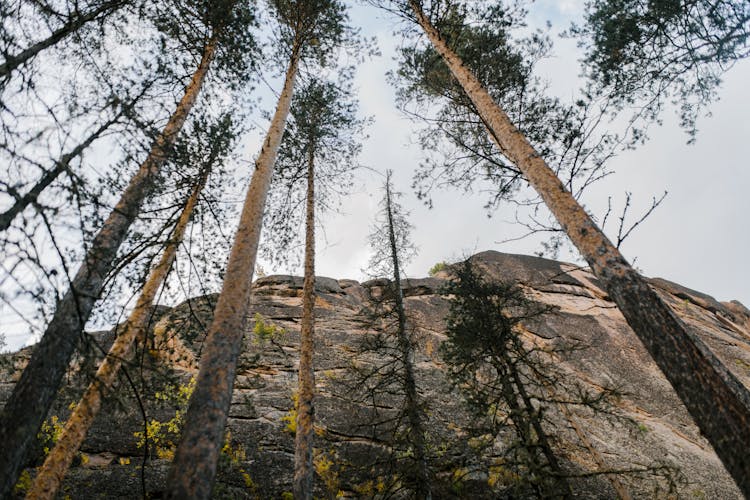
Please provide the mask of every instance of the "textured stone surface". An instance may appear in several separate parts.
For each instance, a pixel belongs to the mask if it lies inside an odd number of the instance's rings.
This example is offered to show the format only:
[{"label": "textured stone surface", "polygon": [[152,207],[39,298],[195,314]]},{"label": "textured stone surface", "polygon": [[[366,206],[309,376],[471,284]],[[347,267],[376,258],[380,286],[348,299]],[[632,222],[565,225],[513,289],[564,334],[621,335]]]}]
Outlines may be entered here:
[{"label": "textured stone surface", "polygon": [[[531,298],[556,307],[556,311],[523,325],[524,341],[547,346],[573,342],[582,348],[566,353],[559,361],[560,368],[590,387],[616,386],[626,394],[616,404],[616,409],[636,422],[608,421],[585,412],[574,413],[575,422],[611,469],[619,469],[664,462],[681,468],[685,481],[679,484],[680,498],[741,498],[739,491],[648,354],[589,272],[571,265],[534,257],[485,252],[473,257],[488,278],[519,281]],[[233,448],[244,448],[244,456],[222,465],[215,492],[217,498],[278,498],[292,487],[293,435],[286,428],[296,382],[302,279],[289,276],[270,276],[257,280],[250,318],[257,314],[286,332],[262,343],[251,330],[246,334],[228,424]],[[348,401],[343,382],[361,341],[372,333],[371,323],[362,312],[368,291],[374,292],[385,283],[317,278],[316,365],[318,431],[316,446],[336,463],[338,487],[346,496],[356,496],[356,487],[371,479],[356,466],[384,453],[381,433],[366,425],[373,410]],[[72,468],[66,481],[66,493],[75,498],[140,498],[142,449],[138,450],[133,433],[143,428],[143,419],[128,384],[122,383],[115,399],[108,402],[83,448],[89,462]],[[438,351],[444,337],[444,318],[449,303],[439,294],[447,273],[439,273],[438,277],[410,280],[403,285],[407,308],[420,335],[420,348],[416,358],[421,394],[430,402],[431,429],[452,446],[443,452],[447,458],[461,455],[467,419],[459,394],[449,387]],[[721,303],[706,295],[660,279],[652,279],[651,284],[685,322],[698,333],[742,382],[750,386],[750,312],[739,302]],[[197,368],[205,328],[210,322],[215,295],[189,301],[163,314],[152,329],[160,358],[145,354],[149,385],[139,388],[146,397],[170,379],[186,381]],[[436,498],[490,498],[486,475],[474,471],[458,489],[451,481],[452,470],[435,470]],[[597,470],[595,460],[561,415],[555,415],[567,469],[580,472]],[[580,498],[615,498],[614,491],[604,475],[575,480],[574,489]],[[153,459],[144,470],[146,489],[157,496],[169,465],[167,460]],[[14,356],[15,369],[4,373],[0,385],[0,401],[6,398],[28,353],[27,349]],[[625,476],[622,480],[635,498],[660,496],[649,482]],[[149,419],[168,420],[177,409],[171,404],[147,401],[144,407]],[[72,377],[54,411],[64,419],[68,401],[77,395],[83,375]],[[328,496],[322,481],[317,479],[318,496]],[[378,410],[385,417],[395,410],[384,406]]]}]

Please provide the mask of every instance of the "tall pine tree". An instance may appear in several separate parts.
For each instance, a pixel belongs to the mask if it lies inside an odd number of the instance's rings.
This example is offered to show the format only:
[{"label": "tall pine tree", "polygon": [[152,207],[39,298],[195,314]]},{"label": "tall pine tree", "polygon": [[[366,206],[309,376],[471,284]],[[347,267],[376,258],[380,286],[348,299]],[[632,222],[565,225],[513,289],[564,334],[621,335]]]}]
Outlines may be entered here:
[{"label": "tall pine tree", "polygon": [[233,141],[230,117],[226,115],[213,125],[197,124],[196,129],[199,139],[198,147],[186,148],[194,157],[182,159],[191,166],[199,162],[197,175],[177,221],[157,263],[150,272],[135,306],[129,316],[123,331],[119,334],[98,368],[96,374],[68,419],[62,432],[37,474],[26,498],[54,498],[67,471],[101,407],[102,401],[115,382],[122,364],[129,361],[136,342],[145,347],[146,333],[158,292],[163,285],[171,269],[201,194],[214,167],[224,161]]},{"label": "tall pine tree", "polygon": [[642,341],[713,446],[743,492],[750,494],[750,459],[744,451],[750,444],[750,393],[721,363],[705,344],[681,322],[609,240],[524,135],[511,121],[507,114],[491,96],[453,48],[455,41],[441,31],[447,27],[440,24],[447,3],[409,0],[384,3],[418,24],[453,76],[472,103],[496,146],[514,164],[540,196],[616,303],[630,325]]},{"label": "tall pine tree", "polygon": [[143,202],[151,190],[161,167],[165,162],[197,98],[211,63],[217,53],[217,47],[223,43],[248,42],[246,37],[235,38],[238,31],[224,27],[236,28],[235,19],[247,20],[233,2],[197,3],[200,20],[205,22],[202,38],[200,61],[176,109],[163,129],[154,141],[149,154],[122,194],[119,201],[97,234],[73,280],[69,290],[57,305],[55,313],[33,355],[0,416],[0,436],[8,445],[0,456],[0,495],[5,495],[12,487],[27,458],[27,453],[53,400],[81,333],[101,292],[104,281],[112,269],[112,264],[118,249],[126,237],[128,229],[137,216]]},{"label": "tall pine tree", "polygon": [[195,390],[192,395],[186,415],[186,424],[168,478],[168,498],[209,498],[214,479],[231,397],[239,351],[246,324],[247,308],[261,231],[265,204],[273,172],[273,167],[283,134],[291,103],[295,81],[301,63],[326,65],[345,41],[350,41],[353,34],[348,26],[344,6],[334,0],[272,0],[272,14],[277,18],[280,37],[280,48],[288,57],[284,85],[249,186],[227,266],[223,286],[205,344]]}]

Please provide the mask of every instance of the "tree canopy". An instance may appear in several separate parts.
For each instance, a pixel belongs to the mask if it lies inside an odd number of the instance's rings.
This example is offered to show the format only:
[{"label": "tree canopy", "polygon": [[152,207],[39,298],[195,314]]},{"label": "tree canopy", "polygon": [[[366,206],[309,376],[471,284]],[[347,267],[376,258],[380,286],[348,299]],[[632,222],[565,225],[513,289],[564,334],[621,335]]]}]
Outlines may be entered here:
[{"label": "tree canopy", "polygon": [[[271,0],[261,3],[232,0],[11,0],[0,5],[0,279],[0,304],[42,339],[2,413],[0,434],[8,450],[0,458],[0,496],[11,490],[84,333],[94,322],[115,323],[132,305],[161,249],[169,244],[174,223],[191,192],[197,202],[190,235],[171,258],[177,270],[163,287],[178,286],[183,297],[222,289],[213,325],[208,326],[204,360],[186,416],[185,440],[180,444],[169,478],[171,496],[210,495],[226,422],[262,227],[264,256],[276,267],[301,243],[305,192],[313,193],[316,208],[348,207],[341,197],[358,189],[353,173],[367,140],[356,97],[373,98],[367,85],[353,84],[359,66],[375,49],[352,22],[348,5],[338,0]],[[723,438],[750,408],[747,392],[665,306],[617,248],[633,228],[626,228],[629,193],[615,245],[611,244],[582,200],[585,191],[610,173],[609,160],[624,149],[642,144],[649,124],[661,122],[664,110],[676,104],[682,125],[694,139],[699,116],[716,100],[724,72],[749,55],[750,3],[740,0],[591,0],[582,19],[568,30],[581,49],[581,89],[571,99],[552,95],[537,68],[552,55],[554,39],[543,27],[530,27],[525,1],[369,0],[392,15],[387,29],[399,36],[397,67],[390,75],[399,109],[414,123],[422,162],[408,167],[417,197],[430,204],[436,188],[457,188],[467,194],[481,192],[489,214],[510,204],[513,216],[530,231],[554,234],[542,251],[554,253],[569,236],[675,386],[742,488],[748,492],[747,460],[735,453],[747,435],[738,426],[736,444]],[[409,260],[408,223],[397,218],[372,239],[381,246],[372,267],[399,282],[399,267]],[[236,186],[251,177],[238,225],[233,208]],[[413,426],[423,439],[414,379],[410,381]],[[412,346],[400,314],[400,355],[409,360]],[[248,149],[254,128],[266,135],[256,154]],[[262,94],[276,102],[276,113],[256,108]],[[705,374],[710,393],[696,389],[694,370]],[[424,467],[416,489],[430,496]],[[715,414],[705,409],[712,398],[724,402]],[[199,166],[211,163],[213,174],[208,179]],[[623,131],[612,125],[620,118],[626,124]],[[392,165],[366,165],[377,171]],[[426,464],[423,448],[417,461]]]}]

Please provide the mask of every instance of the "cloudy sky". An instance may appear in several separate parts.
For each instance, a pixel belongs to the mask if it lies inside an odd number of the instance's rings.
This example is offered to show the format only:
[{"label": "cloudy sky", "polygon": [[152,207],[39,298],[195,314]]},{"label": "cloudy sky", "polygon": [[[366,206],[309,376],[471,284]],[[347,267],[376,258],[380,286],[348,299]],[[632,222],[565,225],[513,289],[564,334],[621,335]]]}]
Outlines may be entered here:
[{"label": "cloudy sky", "polygon": [[[665,114],[663,126],[650,129],[650,142],[636,150],[623,152],[608,165],[615,173],[585,193],[584,203],[593,214],[604,214],[609,196],[620,207],[626,191],[633,193],[633,213],[647,209],[653,196],[669,191],[666,201],[626,240],[621,250],[646,276],[665,278],[725,300],[737,299],[750,307],[750,267],[745,256],[750,246],[750,226],[748,222],[750,177],[747,160],[750,149],[750,104],[745,91],[750,78],[750,60],[744,60],[727,72],[719,93],[720,99],[710,107],[712,116],[699,119],[697,144],[689,145],[672,109]],[[366,6],[356,6],[352,16],[354,23],[363,28],[365,35],[377,37],[381,54],[358,69],[356,80],[362,111],[374,119],[361,159],[366,168],[357,173],[357,190],[343,201],[340,212],[323,215],[318,233],[318,275],[363,280],[370,252],[366,240],[377,211],[383,178],[373,171],[394,170],[396,188],[403,192],[402,202],[410,211],[410,222],[415,226],[411,237],[420,251],[407,267],[407,276],[423,277],[435,262],[457,260],[470,254],[489,249],[512,253],[532,254],[540,249],[539,238],[508,242],[524,232],[513,220],[513,207],[504,207],[488,216],[482,196],[447,190],[434,193],[434,208],[429,209],[416,199],[410,187],[413,174],[423,155],[413,143],[416,126],[396,109],[393,88],[386,82],[385,73],[396,66],[393,60],[399,39],[393,35],[393,22],[386,14]],[[549,81],[551,91],[564,99],[573,99],[580,84],[575,42],[556,38],[552,57],[540,63],[540,73]],[[549,20],[555,35],[581,16],[581,0],[537,0],[528,20],[531,26],[542,26]],[[17,348],[29,340],[25,326],[5,324],[9,347]],[[265,123],[257,121],[258,126],[240,153],[249,160],[257,154]],[[301,269],[265,267],[267,272],[301,273]],[[581,262],[575,252],[562,251],[561,260]],[[275,102],[270,91],[263,102],[269,110]]]},{"label": "cloudy sky", "polygon": [[[665,113],[663,126],[651,128],[650,142],[636,150],[623,152],[609,165],[616,173],[595,186],[583,199],[592,213],[603,214],[611,195],[615,204],[621,204],[626,191],[632,192],[634,213],[648,208],[652,197],[669,191],[666,201],[623,243],[622,251],[647,276],[665,278],[725,300],[737,299],[750,306],[750,267],[746,256],[750,242],[749,208],[750,171],[747,167],[750,144],[750,107],[746,91],[750,76],[750,61],[744,60],[727,73],[719,93],[720,99],[709,108],[713,116],[700,119],[697,144],[689,145],[673,110]],[[353,19],[378,39],[382,55],[360,69],[357,78],[362,109],[376,118],[362,156],[363,164],[378,170],[394,169],[397,188],[404,192],[403,204],[410,207],[414,241],[420,252],[407,268],[410,277],[423,277],[434,263],[489,249],[512,253],[532,254],[539,249],[538,239],[501,243],[522,233],[509,208],[501,209],[488,219],[483,198],[449,190],[438,193],[432,210],[417,201],[410,188],[413,173],[422,153],[412,144],[415,125],[397,111],[394,102],[394,92],[385,79],[385,72],[395,66],[392,60],[398,39],[393,36],[384,15],[370,8],[356,8]],[[345,201],[342,214],[326,216],[319,244],[318,274],[362,279],[368,256],[366,237],[377,208],[382,180],[363,171],[358,192]],[[552,58],[542,63],[541,72],[550,80],[551,90],[562,98],[571,98],[579,86],[576,47],[572,41],[557,40]],[[553,34],[563,30],[580,14],[581,1],[537,1],[529,21],[540,26],[547,20],[551,21]],[[561,260],[579,261],[575,253],[562,252]]]}]

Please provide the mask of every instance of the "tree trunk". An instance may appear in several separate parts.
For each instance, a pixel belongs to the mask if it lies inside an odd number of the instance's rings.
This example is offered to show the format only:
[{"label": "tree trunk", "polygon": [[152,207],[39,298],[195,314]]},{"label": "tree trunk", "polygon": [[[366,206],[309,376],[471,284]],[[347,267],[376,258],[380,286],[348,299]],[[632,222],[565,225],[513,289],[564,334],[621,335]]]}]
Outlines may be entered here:
[{"label": "tree trunk", "polygon": [[[543,477],[540,486],[545,490],[548,497],[557,496],[566,499],[572,499],[573,495],[568,481],[551,446],[547,435],[542,426],[541,417],[534,405],[519,374],[518,365],[505,351],[504,360],[519,396],[523,402],[523,410],[536,436],[536,442],[534,443],[529,433],[528,449],[530,454],[542,453],[552,473],[552,477]],[[550,482],[555,491],[549,491]],[[538,461],[536,455],[533,460]]]},{"label": "tree trunk", "polygon": [[96,236],[77,272],[68,291],[58,304],[54,315],[0,416],[0,442],[4,445],[0,456],[0,497],[4,497],[12,488],[27,458],[28,452],[55,396],[63,376],[95,303],[101,292],[104,281],[110,271],[117,252],[130,226],[137,216],[143,201],[151,189],[156,175],[166,159],[197,97],[216,48],[216,39],[214,36],[205,47],[202,59],[173,115],[152,146],[148,156],[132,179],[115,207]]},{"label": "tree trunk", "polygon": [[409,434],[411,443],[414,449],[414,458],[417,468],[415,486],[415,497],[421,500],[431,500],[431,488],[425,450],[425,434],[422,415],[419,405],[414,368],[414,355],[412,343],[406,330],[406,316],[401,285],[400,269],[392,209],[391,198],[391,174],[389,170],[386,181],[386,208],[391,256],[393,265],[394,293],[398,322],[397,341],[403,364],[405,401],[410,430]]},{"label": "tree trunk", "polygon": [[132,348],[136,341],[144,341],[156,295],[168,275],[200,194],[206,183],[209,173],[210,167],[205,167],[186,202],[169,240],[166,244],[160,260],[150,273],[137,302],[123,330],[116,338],[107,355],[101,363],[93,380],[69,418],[61,435],[40,469],[26,497],[27,500],[50,499],[54,498],[67,471],[82,443],[101,406],[102,399],[111,388],[115,381],[122,363],[130,358]]},{"label": "tree trunk", "polygon": [[113,124],[118,120],[122,113],[118,113],[118,115],[101,126],[82,142],[71,151],[62,156],[55,164],[53,168],[45,172],[40,180],[23,196],[19,196],[11,207],[0,215],[0,231],[4,231],[9,228],[14,218],[22,212],[25,208],[31,204],[36,204],[39,196],[43,190],[47,188],[59,175],[68,170],[71,161],[77,157],[97,139]]},{"label": "tree trunk", "polygon": [[256,168],[249,187],[227,266],[222,291],[215,309],[214,318],[205,341],[195,388],[187,412],[182,437],[167,477],[167,498],[180,499],[209,498],[214,480],[233,388],[236,366],[246,325],[247,310],[261,229],[265,202],[273,171],[273,166],[288,116],[299,62],[299,48],[295,47],[292,53],[284,84],[271,125],[256,163]]},{"label": "tree trunk", "polygon": [[305,253],[303,295],[303,306],[301,323],[300,348],[295,445],[295,461],[293,491],[295,500],[313,500],[313,447],[315,414],[313,401],[315,388],[315,382],[313,362],[314,344],[315,271],[315,233],[314,146],[309,144],[307,182]]},{"label": "tree trunk", "polygon": [[743,493],[750,496],[750,410],[750,393],[723,365],[698,336],[687,328],[630,265],[606,237],[522,134],[511,123],[507,116],[429,22],[417,0],[408,0],[418,22],[472,102],[503,154],[514,162],[539,194],[598,278],[673,387]]},{"label": "tree trunk", "polygon": [[106,16],[128,3],[128,0],[113,0],[102,4],[89,12],[73,17],[70,21],[54,31],[47,38],[36,43],[14,55],[7,55],[5,60],[0,66],[0,90],[2,87],[2,81],[8,77],[15,69],[26,63],[40,52],[56,44],[88,23],[98,18],[102,15]]},{"label": "tree trunk", "polygon": [[[513,367],[508,365],[504,358],[502,368],[498,371],[503,399],[508,406],[509,410],[508,416],[522,445],[522,450],[527,454],[527,460],[525,464],[529,470],[530,481],[539,498],[553,498],[548,479],[549,474],[545,473],[542,458],[536,448],[536,444],[532,432],[533,408],[521,407],[515,385],[511,381],[511,376],[509,372]],[[560,495],[564,498],[569,499],[570,495]]]}]

